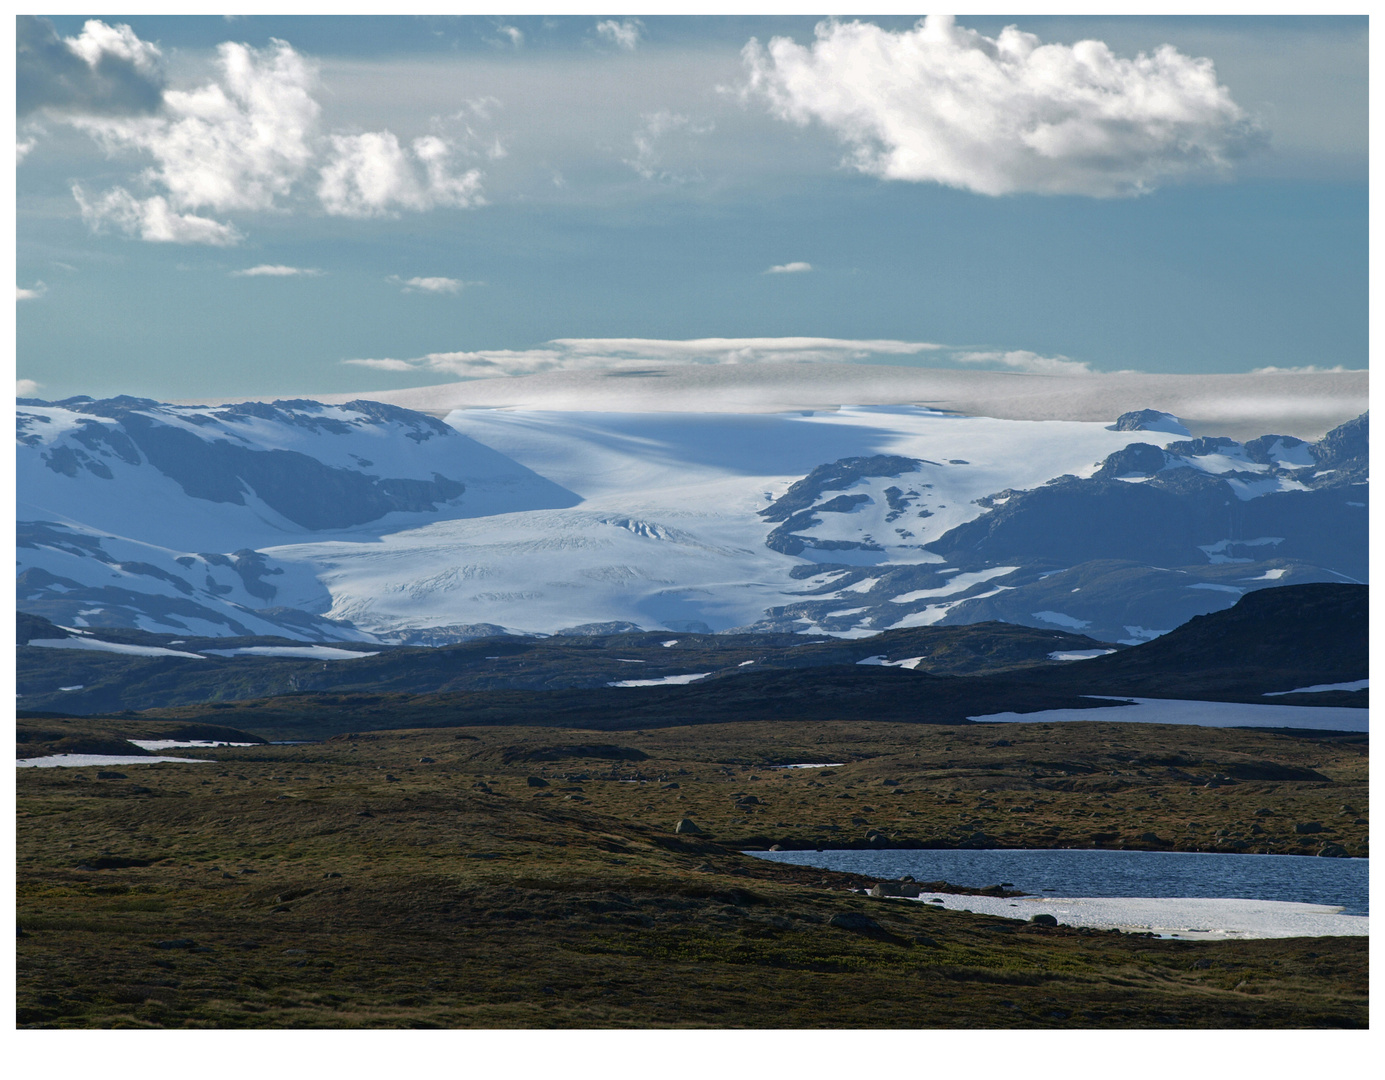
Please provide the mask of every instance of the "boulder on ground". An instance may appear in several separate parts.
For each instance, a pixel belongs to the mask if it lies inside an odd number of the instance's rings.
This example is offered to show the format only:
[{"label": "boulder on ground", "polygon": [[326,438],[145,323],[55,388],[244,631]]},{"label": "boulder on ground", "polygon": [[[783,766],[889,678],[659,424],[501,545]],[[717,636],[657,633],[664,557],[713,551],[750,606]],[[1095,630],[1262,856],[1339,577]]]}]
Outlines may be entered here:
[{"label": "boulder on ground", "polygon": [[868,894],[873,897],[894,897],[917,898],[922,891],[916,883],[883,881],[877,883],[871,887]]},{"label": "boulder on ground", "polygon": [[1030,922],[1031,924],[1043,926],[1058,926],[1058,921],[1055,916],[1047,913],[1040,913],[1031,917]]},{"label": "boulder on ground", "polygon": [[698,835],[703,834],[703,830],[696,825],[690,818],[682,818],[674,825],[674,832],[680,834],[689,834]]},{"label": "boulder on ground", "polygon": [[548,781],[538,776],[531,776],[526,777],[526,784],[532,788],[542,788],[550,786]]},{"label": "boulder on ground", "polygon": [[845,912],[834,915],[829,921],[829,926],[846,930],[861,931],[874,931],[879,932],[883,929],[875,920],[859,912]]}]

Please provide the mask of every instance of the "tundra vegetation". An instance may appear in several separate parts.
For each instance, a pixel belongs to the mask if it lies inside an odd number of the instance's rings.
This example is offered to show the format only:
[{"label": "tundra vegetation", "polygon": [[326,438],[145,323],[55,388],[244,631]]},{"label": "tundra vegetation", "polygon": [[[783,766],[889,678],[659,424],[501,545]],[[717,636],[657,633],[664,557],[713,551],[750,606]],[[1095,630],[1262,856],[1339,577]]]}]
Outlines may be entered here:
[{"label": "tundra vegetation", "polygon": [[[1195,942],[1023,923],[862,894],[871,878],[760,861],[739,849],[771,846],[1102,847],[1366,855],[1368,741],[1352,736],[1099,723],[940,726],[858,721],[791,723],[779,721],[600,731],[510,725],[354,731],[306,744],[176,751],[208,763],[17,770],[18,1024],[25,1027],[1364,1027],[1367,1022],[1367,938]],[[117,717],[22,719],[22,755],[113,749],[124,738],[220,737],[185,721]],[[809,771],[774,767],[808,762],[843,764]]]}]

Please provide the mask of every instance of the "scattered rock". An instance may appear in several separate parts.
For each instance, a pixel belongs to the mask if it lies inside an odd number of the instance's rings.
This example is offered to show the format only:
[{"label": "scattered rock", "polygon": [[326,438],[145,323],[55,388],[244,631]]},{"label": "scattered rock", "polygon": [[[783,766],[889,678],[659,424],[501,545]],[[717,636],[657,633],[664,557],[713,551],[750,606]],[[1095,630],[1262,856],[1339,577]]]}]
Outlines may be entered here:
[{"label": "scattered rock", "polygon": [[779,851],[784,850],[780,844],[772,844],[768,850],[773,851]]},{"label": "scattered rock", "polygon": [[1333,843],[1327,843],[1316,853],[1319,857],[1342,858],[1348,857],[1348,852],[1343,846]]},{"label": "scattered rock", "polygon": [[538,776],[531,775],[525,778],[527,785],[532,788],[545,788],[550,786],[548,781]]},{"label": "scattered rock", "polygon": [[435,763],[435,759],[428,757],[423,757],[419,759],[419,764],[430,764]]},{"label": "scattered rock", "polygon": [[341,878],[341,873],[333,871],[334,872],[328,872],[323,875],[324,879],[330,879]]},{"label": "scattered rock", "polygon": [[1299,835],[1320,833],[1324,830],[1321,822],[1315,821],[1299,822],[1294,825],[1294,832]]},{"label": "scattered rock", "polygon": [[870,931],[881,932],[882,928],[875,920],[859,912],[844,912],[834,915],[829,921],[829,926],[852,931]]},{"label": "scattered rock", "polygon": [[873,897],[898,897],[917,898],[923,890],[914,882],[894,882],[884,881],[878,882],[869,889],[868,894]]},{"label": "scattered rock", "polygon": [[102,770],[97,773],[97,780],[123,780],[128,778],[126,774],[121,773],[117,771]]},{"label": "scattered rock", "polygon": [[1055,916],[1047,913],[1040,913],[1031,917],[1029,921],[1033,925],[1053,927],[1059,925],[1058,921]]},{"label": "scattered rock", "polygon": [[196,947],[195,940],[183,938],[158,941],[153,943],[153,947],[161,949],[192,949]]},{"label": "scattered rock", "polygon": [[704,831],[700,828],[689,818],[682,818],[674,825],[674,833],[681,834],[701,835]]},{"label": "scattered rock", "polygon": [[896,779],[881,779],[881,786],[896,787],[900,786],[900,782]]},{"label": "scattered rock", "polygon": [[1274,811],[1266,807],[1259,807],[1253,813],[1257,816],[1273,816]]}]

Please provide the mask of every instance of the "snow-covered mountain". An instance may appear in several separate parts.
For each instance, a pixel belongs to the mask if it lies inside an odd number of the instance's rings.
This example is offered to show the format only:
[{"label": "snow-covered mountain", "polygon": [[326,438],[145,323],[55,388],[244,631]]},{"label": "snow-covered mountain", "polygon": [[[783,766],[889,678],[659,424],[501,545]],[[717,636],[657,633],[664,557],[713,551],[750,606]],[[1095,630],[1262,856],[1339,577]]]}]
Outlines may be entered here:
[{"label": "snow-covered mountain", "polygon": [[469,408],[437,417],[371,401],[175,406],[128,398],[19,405],[19,607],[68,626],[116,626],[201,635],[280,634],[307,640],[454,641],[494,627],[545,634],[591,625],[679,630],[780,629],[858,637],[888,628],[998,619],[1140,641],[1258,588],[1303,581],[1365,579],[1365,419],[1312,444],[1282,435],[1247,442],[1189,437],[1177,418],[1148,409],[1099,422],[962,416],[909,405],[766,413],[645,413]]},{"label": "snow-covered mountain", "polygon": [[[1103,639],[1135,645],[1259,588],[1317,581],[1367,581],[1367,420],[1363,414],[1313,445],[1289,436],[1265,436],[1242,445],[1226,438],[1135,443],[1112,454],[1088,475],[1063,475],[1028,490],[1006,489],[975,500],[982,511],[921,547],[946,565],[929,565],[843,571],[821,587],[825,597],[799,601],[773,613],[764,626],[787,629],[794,620],[810,620],[832,632],[872,625],[901,626],[963,624],[991,619],[1075,630]],[[769,535],[772,546],[818,559],[876,562],[920,525],[913,518],[930,516],[937,462],[878,458],[842,462],[817,470],[761,515],[783,523]],[[1170,418],[1131,413],[1115,426],[1120,430],[1171,430]],[[852,604],[844,610],[839,601],[850,593]],[[911,610],[896,622],[902,604]]]},{"label": "snow-covered mountain", "polygon": [[349,625],[317,617],[332,607],[332,598],[309,566],[281,563],[265,552],[277,545],[308,537],[345,536],[362,545],[415,523],[574,505],[578,497],[425,415],[366,400],[333,407],[305,401],[256,402],[214,407],[180,407],[125,397],[99,401],[81,398],[50,404],[23,400],[18,407],[18,597],[21,608],[76,626],[129,626],[148,630],[230,635],[283,633],[314,638],[370,636]]}]

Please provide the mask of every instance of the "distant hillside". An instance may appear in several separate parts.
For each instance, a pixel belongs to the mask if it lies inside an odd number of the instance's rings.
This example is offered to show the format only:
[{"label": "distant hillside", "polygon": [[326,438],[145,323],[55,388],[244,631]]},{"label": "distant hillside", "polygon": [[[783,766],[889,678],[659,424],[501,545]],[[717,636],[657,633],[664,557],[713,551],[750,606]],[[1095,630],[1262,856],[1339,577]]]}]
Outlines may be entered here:
[{"label": "distant hillside", "polygon": [[1113,647],[1080,635],[999,623],[892,631],[866,639],[805,638],[795,634],[669,634],[630,633],[562,635],[547,638],[496,636],[442,648],[307,644],[282,638],[181,638],[130,630],[86,630],[75,634],[36,615],[18,614],[17,684],[22,708],[80,714],[254,699],[299,692],[431,693],[469,691],[601,689],[620,681],[740,674],[771,668],[798,669],[845,665],[876,671],[892,668],[943,675],[975,675],[1054,665]]},{"label": "distant hillside", "polygon": [[[1312,584],[1259,590],[1243,597],[1230,609],[1196,617],[1166,635],[1138,647],[1057,670],[1033,673],[1034,683],[1047,687],[1083,688],[1081,692],[1236,700],[1263,700],[1263,695],[1312,686],[1356,681],[1369,677],[1369,587],[1361,585]],[[1343,698],[1357,695],[1318,694],[1275,697],[1279,704],[1348,704]]]},{"label": "distant hillside", "polygon": [[[1310,585],[1260,591],[1228,611],[1199,617],[1158,641],[1112,652],[1087,639],[1064,639],[1091,647],[1034,654],[1058,641],[1024,637],[1039,632],[1002,624],[908,632],[907,650],[933,648],[941,664],[970,669],[970,675],[940,675],[925,671],[920,654],[891,660],[887,653],[859,656],[894,635],[860,641],[811,643],[767,637],[737,642],[734,635],[694,639],[649,635],[533,640],[497,639],[439,650],[403,649],[376,657],[309,665],[317,671],[341,672],[335,687],[237,700],[178,699],[153,674],[125,689],[128,696],[162,686],[169,704],[143,716],[228,725],[276,738],[317,738],[348,731],[389,728],[519,724],[612,730],[739,721],[873,720],[912,723],[964,723],[972,715],[1105,706],[1095,695],[1246,701],[1268,704],[1364,705],[1368,692],[1316,693],[1266,699],[1265,693],[1366,678],[1366,586]],[[279,661],[242,657],[222,675],[224,688],[236,678],[265,678]],[[215,677],[214,661],[168,659],[189,677]],[[439,685],[440,663],[454,664],[455,678],[433,692],[407,691],[405,685]],[[206,694],[207,686],[187,683],[172,688]],[[693,677],[682,685],[668,684],[667,675]],[[20,649],[22,654],[67,650]]]}]

